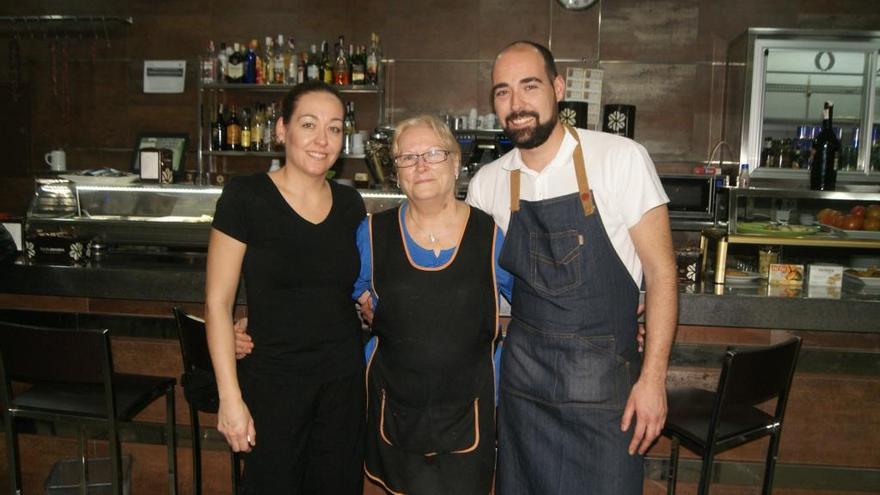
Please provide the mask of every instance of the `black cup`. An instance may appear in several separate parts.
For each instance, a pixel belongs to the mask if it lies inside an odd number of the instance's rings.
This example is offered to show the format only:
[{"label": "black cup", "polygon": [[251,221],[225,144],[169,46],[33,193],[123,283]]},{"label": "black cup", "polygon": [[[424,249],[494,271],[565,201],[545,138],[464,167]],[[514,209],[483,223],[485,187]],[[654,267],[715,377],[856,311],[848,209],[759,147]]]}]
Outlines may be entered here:
[{"label": "black cup", "polygon": [[636,107],[634,105],[620,104],[608,104],[603,107],[604,109],[602,127],[603,132],[626,136],[631,139],[634,137],[634,131]]},{"label": "black cup", "polygon": [[562,101],[558,103],[559,119],[563,124],[567,124],[579,128],[587,128],[588,122],[588,103],[580,101]]}]

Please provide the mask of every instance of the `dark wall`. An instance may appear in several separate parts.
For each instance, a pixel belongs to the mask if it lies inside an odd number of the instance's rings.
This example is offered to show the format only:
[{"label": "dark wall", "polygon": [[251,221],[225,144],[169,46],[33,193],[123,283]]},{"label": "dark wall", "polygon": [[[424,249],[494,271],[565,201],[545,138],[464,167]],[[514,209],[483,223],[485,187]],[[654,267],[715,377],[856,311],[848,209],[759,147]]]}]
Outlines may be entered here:
[{"label": "dark wall", "polygon": [[[422,112],[465,114],[473,106],[482,114],[490,112],[489,85],[491,62],[497,50],[513,40],[524,38],[548,44],[562,64],[605,69],[603,102],[633,103],[638,107],[635,138],[644,144],[661,168],[704,159],[720,134],[725,52],[729,41],[749,27],[876,29],[880,26],[880,13],[874,0],[739,0],[731,3],[714,0],[605,0],[585,12],[565,11],[553,0],[266,0],[251,3],[238,0],[48,0],[23,2],[4,1],[0,15],[61,14],[119,14],[134,17],[133,26],[92,29],[73,35],[44,36],[20,25],[1,24],[4,44],[17,34],[23,58],[22,78],[30,113],[15,153],[8,153],[0,170],[7,194],[0,195],[0,210],[22,211],[30,193],[28,175],[43,168],[43,154],[54,148],[66,149],[68,168],[113,167],[127,169],[135,137],[143,131],[186,132],[195,137],[197,128],[196,58],[208,40],[243,41],[281,33],[294,36],[300,49],[342,33],[352,42],[367,44],[370,31],[380,32],[386,57],[395,61],[388,72],[387,107],[390,120]],[[143,59],[188,59],[186,92],[179,95],[144,95],[142,85]],[[0,55],[0,82],[10,73],[9,57]],[[194,167],[195,155],[190,153],[187,164]],[[226,166],[234,174],[235,163]]]}]

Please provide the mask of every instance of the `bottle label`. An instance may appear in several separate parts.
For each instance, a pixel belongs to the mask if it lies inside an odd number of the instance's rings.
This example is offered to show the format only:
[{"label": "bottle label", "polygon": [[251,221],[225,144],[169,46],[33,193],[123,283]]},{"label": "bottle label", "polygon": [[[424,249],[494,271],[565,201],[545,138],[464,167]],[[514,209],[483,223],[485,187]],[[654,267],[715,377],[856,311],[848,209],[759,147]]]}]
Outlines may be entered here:
[{"label": "bottle label", "polygon": [[233,79],[239,79],[243,77],[244,73],[244,64],[240,63],[236,64],[230,63],[228,65],[227,72],[228,76]]},{"label": "bottle label", "polygon": [[274,77],[273,82],[277,84],[283,84],[285,81],[284,58],[280,58],[275,60],[274,67]]},{"label": "bottle label", "polygon": [[309,65],[307,71],[307,76],[308,80],[314,80],[318,79],[319,75],[318,67],[315,65]]},{"label": "bottle label", "polygon": [[242,129],[241,132],[241,146],[246,149],[250,148],[251,144],[251,133],[250,129]]},{"label": "bottle label", "polygon": [[240,144],[241,138],[241,130],[240,126],[234,124],[227,126],[227,144],[231,147],[236,147]]}]

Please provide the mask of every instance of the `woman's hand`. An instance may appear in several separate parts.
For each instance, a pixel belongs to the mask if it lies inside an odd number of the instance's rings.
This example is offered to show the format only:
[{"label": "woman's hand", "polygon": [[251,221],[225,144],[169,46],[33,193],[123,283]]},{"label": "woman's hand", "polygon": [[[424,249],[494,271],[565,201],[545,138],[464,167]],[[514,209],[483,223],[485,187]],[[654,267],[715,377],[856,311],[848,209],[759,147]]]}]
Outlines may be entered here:
[{"label": "woman's hand", "polygon": [[256,441],[256,434],[253,420],[247,406],[243,400],[239,398],[234,400],[229,399],[220,401],[220,405],[218,413],[218,423],[217,428],[224,436],[226,440],[234,452],[250,452],[255,445]]},{"label": "woman's hand", "polygon": [[368,326],[372,325],[373,316],[374,316],[372,304],[372,299],[370,291],[365,291],[357,298],[357,307],[362,320]]}]

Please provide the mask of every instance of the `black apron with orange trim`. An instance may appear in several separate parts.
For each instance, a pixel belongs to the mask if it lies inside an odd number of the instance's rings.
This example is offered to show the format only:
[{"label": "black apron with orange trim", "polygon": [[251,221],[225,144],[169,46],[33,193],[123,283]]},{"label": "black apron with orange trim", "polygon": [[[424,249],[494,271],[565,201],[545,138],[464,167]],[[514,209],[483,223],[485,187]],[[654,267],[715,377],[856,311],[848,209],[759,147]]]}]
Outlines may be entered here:
[{"label": "black apron with orange trim", "polygon": [[367,368],[368,409],[365,470],[369,477],[393,493],[432,494],[486,494],[490,491],[495,461],[495,425],[493,345],[497,335],[497,293],[494,274],[494,221],[482,211],[472,209],[459,247],[450,262],[439,268],[421,268],[412,263],[404,244],[398,208],[371,216],[370,228],[373,258],[373,287],[379,299],[372,330],[379,342]]}]

